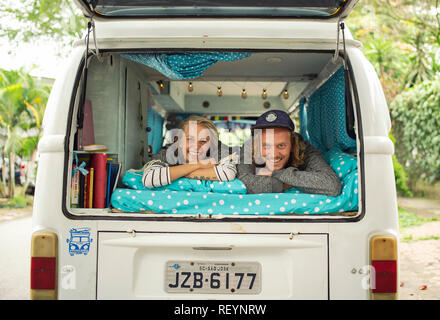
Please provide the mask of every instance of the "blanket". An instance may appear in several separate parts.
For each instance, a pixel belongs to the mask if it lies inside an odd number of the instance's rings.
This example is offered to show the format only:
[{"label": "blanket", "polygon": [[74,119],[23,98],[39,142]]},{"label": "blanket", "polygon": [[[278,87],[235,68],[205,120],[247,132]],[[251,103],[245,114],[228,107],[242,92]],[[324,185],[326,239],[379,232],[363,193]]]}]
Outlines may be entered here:
[{"label": "blanket", "polygon": [[358,180],[357,159],[335,148],[327,152],[324,157],[341,180],[343,187],[340,195],[336,197],[305,193],[295,187],[282,193],[258,194],[246,194],[246,187],[240,180],[236,179],[230,182],[211,181],[182,178],[175,180],[168,186],[152,189],[148,189],[142,185],[142,170],[130,170],[124,175],[122,183],[128,188],[119,188],[112,194],[111,201],[112,206],[120,211],[131,212],[152,211],[158,213],[181,214],[243,215],[276,215],[292,213],[303,214],[321,214],[334,213],[358,210]]}]

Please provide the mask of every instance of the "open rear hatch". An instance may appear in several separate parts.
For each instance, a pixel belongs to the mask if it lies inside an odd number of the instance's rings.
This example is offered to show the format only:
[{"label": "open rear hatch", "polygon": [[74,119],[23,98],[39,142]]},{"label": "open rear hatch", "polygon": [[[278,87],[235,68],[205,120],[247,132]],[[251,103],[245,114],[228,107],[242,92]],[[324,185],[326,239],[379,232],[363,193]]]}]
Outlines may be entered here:
[{"label": "open rear hatch", "polygon": [[133,232],[99,232],[97,283],[97,299],[189,299],[193,298],[238,299],[329,299],[328,250],[328,234],[245,234],[163,233]]},{"label": "open rear hatch", "polygon": [[228,18],[278,18],[340,20],[345,19],[359,0],[274,0],[270,1],[254,0],[245,0],[241,1],[231,0],[211,1],[213,0],[186,0],[182,1],[170,0],[131,0],[127,1],[113,0],[75,0],[87,17],[108,18]]}]

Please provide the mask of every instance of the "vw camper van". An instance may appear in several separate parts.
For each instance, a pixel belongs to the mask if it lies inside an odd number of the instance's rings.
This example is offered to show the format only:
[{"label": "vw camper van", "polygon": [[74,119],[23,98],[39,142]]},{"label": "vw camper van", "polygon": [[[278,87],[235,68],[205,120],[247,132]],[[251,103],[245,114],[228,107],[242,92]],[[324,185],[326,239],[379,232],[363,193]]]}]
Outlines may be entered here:
[{"label": "vw camper van", "polygon": [[[88,20],[84,39],[76,42],[52,89],[44,119],[44,133],[39,143],[39,162],[34,203],[31,260],[31,299],[394,299],[398,298],[398,217],[392,157],[394,147],[388,136],[391,126],[387,105],[376,73],[361,51],[361,44],[353,38],[343,22],[356,4],[356,0],[270,1],[155,1],[75,0]],[[218,129],[220,139],[234,153],[240,152],[257,117],[270,110],[285,110],[295,123],[296,131],[319,151],[341,181],[341,194],[335,197],[308,193],[295,189],[280,193],[249,194],[239,178],[229,182],[199,183],[185,177],[166,188],[148,189],[141,184],[142,167],[171,141],[170,134],[187,116],[196,115],[212,120]],[[84,238],[86,247],[74,249],[74,237]]]}]

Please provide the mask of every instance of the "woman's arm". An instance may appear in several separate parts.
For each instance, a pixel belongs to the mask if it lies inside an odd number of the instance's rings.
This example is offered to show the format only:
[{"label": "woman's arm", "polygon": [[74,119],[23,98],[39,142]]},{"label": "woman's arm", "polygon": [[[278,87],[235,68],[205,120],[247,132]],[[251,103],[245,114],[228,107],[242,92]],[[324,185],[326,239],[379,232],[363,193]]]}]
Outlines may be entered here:
[{"label": "woman's arm", "polygon": [[145,187],[150,188],[162,187],[169,184],[173,181],[182,177],[184,177],[196,170],[210,170],[205,168],[213,165],[209,164],[208,165],[199,163],[178,165],[170,167],[163,162],[156,161],[148,165],[148,163],[144,171],[142,180]]},{"label": "woman's arm", "polygon": [[236,166],[231,163],[224,163],[214,166],[214,165],[210,168],[206,168],[198,169],[190,173],[185,177],[192,179],[208,180],[215,181],[231,181],[235,179],[237,173]]}]

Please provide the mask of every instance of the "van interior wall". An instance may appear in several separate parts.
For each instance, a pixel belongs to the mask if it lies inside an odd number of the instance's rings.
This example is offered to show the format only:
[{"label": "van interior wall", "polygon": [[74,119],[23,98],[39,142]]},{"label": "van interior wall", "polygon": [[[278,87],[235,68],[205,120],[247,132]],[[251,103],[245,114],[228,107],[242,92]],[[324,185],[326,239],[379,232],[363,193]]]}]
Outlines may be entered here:
[{"label": "van interior wall", "polygon": [[[86,98],[92,102],[95,144],[103,144],[107,146],[107,154],[118,154],[118,161],[122,162],[122,173],[131,168],[141,168],[149,159],[149,139],[147,129],[149,127],[148,112],[153,101],[146,76],[136,70],[136,66],[121,58],[117,55],[104,55],[104,59],[100,61],[95,57],[91,58],[89,67],[86,94]],[[154,119],[159,120],[161,116],[156,115]]]}]

